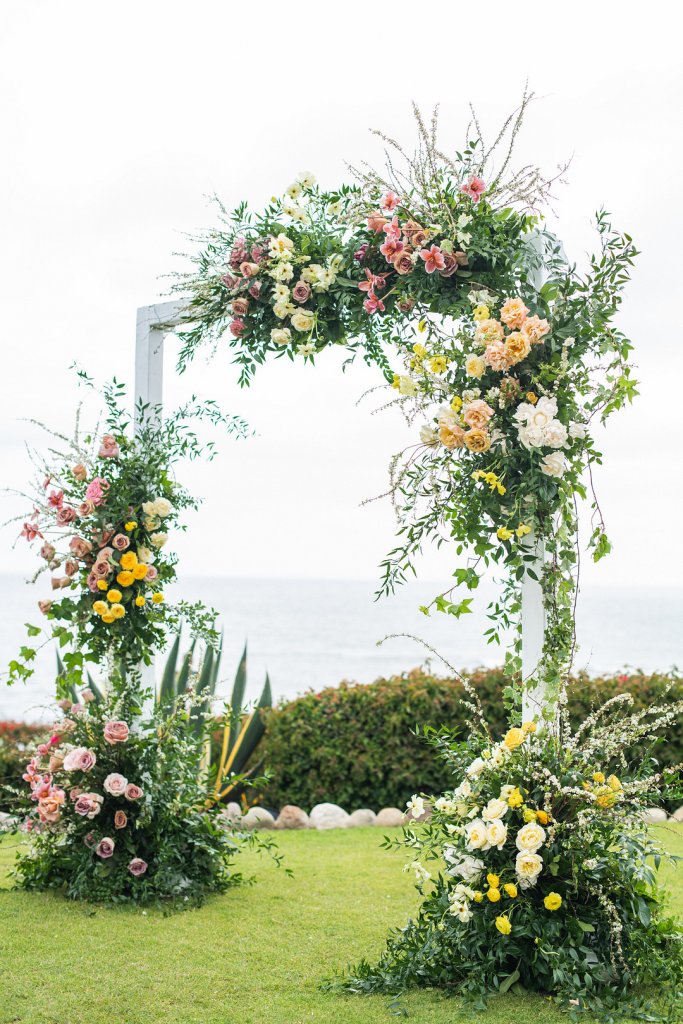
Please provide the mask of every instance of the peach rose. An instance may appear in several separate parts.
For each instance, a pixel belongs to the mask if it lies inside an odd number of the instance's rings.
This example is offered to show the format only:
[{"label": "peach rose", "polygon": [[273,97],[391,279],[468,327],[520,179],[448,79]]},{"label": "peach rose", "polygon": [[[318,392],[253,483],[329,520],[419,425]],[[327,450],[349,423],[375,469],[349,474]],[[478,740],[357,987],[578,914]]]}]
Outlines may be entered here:
[{"label": "peach rose", "polygon": [[510,367],[510,361],[508,352],[502,341],[495,341],[487,345],[484,354],[484,360],[487,366],[496,371],[504,372]]},{"label": "peach rose", "polygon": [[72,473],[77,481],[84,482],[87,477],[87,470],[84,464],[78,462],[72,469]]},{"label": "peach rose", "polygon": [[77,510],[69,506],[63,506],[57,510],[55,518],[58,525],[61,526],[66,526],[71,524],[77,517]]},{"label": "peach rose", "polygon": [[249,307],[249,303],[247,299],[243,297],[234,300],[231,307],[234,315],[240,317],[247,314]]},{"label": "peach rose", "polygon": [[121,810],[117,810],[114,817],[114,824],[116,829],[122,829],[126,827],[128,820],[126,812]]},{"label": "peach rose", "polygon": [[465,406],[463,412],[463,421],[470,427],[475,428],[484,429],[495,412],[484,400],[476,399]]},{"label": "peach rose", "polygon": [[106,722],[103,731],[103,737],[108,744],[113,745],[126,742],[129,736],[129,727],[127,723],[123,721],[112,720]]},{"label": "peach rose", "polygon": [[382,232],[384,225],[389,221],[382,215],[380,211],[374,211],[367,219],[367,225],[369,230],[378,233]]},{"label": "peach rose", "polygon": [[464,444],[465,433],[461,427],[456,423],[442,422],[439,428],[438,433],[439,439],[444,446],[449,449],[462,448]]},{"label": "peach rose", "polygon": [[125,551],[130,545],[130,541],[128,537],[123,534],[116,534],[112,541],[112,545],[116,550],[121,551]]},{"label": "peach rose", "polygon": [[407,242],[412,243],[412,239],[416,232],[421,232],[423,230],[421,225],[413,220],[409,220],[405,222],[402,228],[403,235]]},{"label": "peach rose", "polygon": [[38,602],[38,606],[43,615],[47,615],[51,609],[53,604],[52,600],[42,600]]},{"label": "peach rose", "polygon": [[506,300],[501,309],[500,318],[510,329],[515,330],[520,329],[529,312],[521,298],[512,298]]},{"label": "peach rose", "polygon": [[81,537],[74,536],[69,543],[70,552],[77,558],[85,558],[92,550],[92,544]]},{"label": "peach rose", "polygon": [[476,340],[488,344],[498,341],[502,341],[504,334],[504,330],[502,325],[498,320],[492,319],[486,319],[477,322],[475,333]]},{"label": "peach rose", "polygon": [[142,788],[134,784],[130,783],[126,786],[125,793],[125,798],[132,802],[141,799],[144,794]]},{"label": "peach rose", "polygon": [[40,556],[48,562],[52,561],[56,553],[56,550],[54,546],[48,542],[45,542],[41,547],[40,552]]},{"label": "peach rose", "polygon": [[525,320],[521,327],[522,332],[525,334],[531,344],[541,344],[543,337],[547,334],[550,329],[549,322],[545,319],[541,320],[537,315],[533,315]]},{"label": "peach rose", "polygon": [[491,439],[489,435],[485,430],[478,428],[474,428],[465,433],[464,438],[464,443],[469,450],[476,453],[481,453],[487,451],[491,445]]},{"label": "peach rose", "polygon": [[527,336],[521,332],[517,331],[508,335],[504,343],[510,364],[515,364],[526,358],[531,349],[531,344]]},{"label": "peach rose", "polygon": [[410,248],[406,248],[394,258],[393,263],[394,268],[399,275],[406,275],[412,272],[414,268],[414,265],[410,255],[412,251]]}]

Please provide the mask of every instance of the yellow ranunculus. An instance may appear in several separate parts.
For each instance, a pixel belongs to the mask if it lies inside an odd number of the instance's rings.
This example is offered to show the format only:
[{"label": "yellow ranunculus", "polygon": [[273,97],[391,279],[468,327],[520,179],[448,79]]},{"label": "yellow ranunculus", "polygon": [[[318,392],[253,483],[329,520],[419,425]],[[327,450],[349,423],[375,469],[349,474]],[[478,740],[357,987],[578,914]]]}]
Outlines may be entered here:
[{"label": "yellow ranunculus", "polygon": [[526,395],[526,399],[528,403],[534,405],[538,402],[538,398],[535,393],[530,391]]},{"label": "yellow ranunculus", "polygon": [[491,873],[487,875],[487,882],[491,888],[499,888],[500,883],[500,879],[498,875]]},{"label": "yellow ranunculus", "polygon": [[614,775],[610,775],[607,779],[607,784],[613,792],[621,792],[623,787],[619,779]]},{"label": "yellow ranunculus", "polygon": [[500,901],[501,897],[500,889],[496,888],[491,888],[487,890],[486,895],[490,902],[494,903]]},{"label": "yellow ranunculus", "polygon": [[102,621],[108,624],[113,623],[115,620],[114,616],[110,610],[101,616]]},{"label": "yellow ranunculus", "polygon": [[123,570],[133,570],[136,565],[137,565],[138,559],[137,555],[131,551],[127,551],[120,557],[120,565]]},{"label": "yellow ranunculus", "polygon": [[510,794],[507,799],[508,804],[510,808],[518,808],[523,804],[524,800],[519,788],[515,788]]},{"label": "yellow ranunculus", "polygon": [[97,580],[97,586],[100,591],[106,591],[108,588],[108,584],[106,580]]},{"label": "yellow ranunculus", "polygon": [[546,909],[552,912],[557,911],[561,906],[563,901],[561,896],[557,893],[551,891],[544,899],[544,905]]},{"label": "yellow ranunculus", "polygon": [[164,600],[164,595],[160,592],[158,592],[153,594],[151,599],[153,603],[157,604],[161,604]]},{"label": "yellow ranunculus", "polygon": [[495,925],[498,931],[503,935],[509,935],[512,929],[511,927],[511,923],[506,916],[498,916],[495,921]]},{"label": "yellow ranunculus", "polygon": [[148,566],[144,563],[138,562],[132,570],[133,574],[135,580],[140,580],[144,579],[147,574]]},{"label": "yellow ranunculus", "polygon": [[507,895],[511,898],[516,898],[518,894],[517,886],[513,883],[506,883],[503,887]]},{"label": "yellow ranunculus", "polygon": [[109,602],[115,603],[121,601],[122,596],[121,592],[115,589],[111,589],[107,594],[107,598]]},{"label": "yellow ranunculus", "polygon": [[546,825],[550,822],[550,817],[548,813],[543,810],[538,809],[536,813],[538,822],[542,825]]},{"label": "yellow ranunculus", "polygon": [[531,808],[525,808],[523,812],[523,818],[526,823],[536,822],[537,818],[537,812]]},{"label": "yellow ranunculus", "polygon": [[514,750],[523,743],[526,737],[525,731],[522,728],[512,727],[505,735],[503,739],[503,745],[509,750]]},{"label": "yellow ranunculus", "polygon": [[480,903],[482,902],[484,897],[482,892],[480,891],[475,891],[472,898],[475,902]]},{"label": "yellow ranunculus", "polygon": [[99,600],[94,602],[93,606],[93,610],[96,614],[101,615],[105,614],[108,609],[107,603],[101,600]]},{"label": "yellow ranunculus", "polygon": [[594,772],[592,776],[593,781],[597,783],[601,784],[605,783],[605,777],[604,773],[600,772]]},{"label": "yellow ranunculus", "polygon": [[125,609],[123,605],[119,603],[116,603],[111,606],[111,613],[115,619],[119,619],[125,616]]},{"label": "yellow ranunculus", "polygon": [[141,595],[139,595],[135,598],[135,602],[134,602],[137,607],[142,607],[145,605],[146,601],[145,597]]},{"label": "yellow ranunculus", "polygon": [[137,527],[137,523],[138,522],[130,520],[132,521],[126,522],[124,527],[126,531],[131,532]]},{"label": "yellow ranunculus", "polygon": [[123,587],[127,587],[131,585],[134,581],[134,576],[132,572],[127,570],[118,573],[116,579],[119,584]]}]

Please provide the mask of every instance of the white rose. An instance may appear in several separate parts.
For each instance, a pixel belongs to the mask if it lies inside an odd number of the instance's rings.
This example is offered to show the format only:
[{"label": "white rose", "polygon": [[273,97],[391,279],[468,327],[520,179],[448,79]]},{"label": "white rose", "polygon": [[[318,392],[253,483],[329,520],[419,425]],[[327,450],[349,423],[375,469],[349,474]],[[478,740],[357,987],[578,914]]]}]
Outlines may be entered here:
[{"label": "white rose", "polygon": [[532,406],[532,414],[529,418],[529,424],[543,428],[557,415],[557,403],[555,399],[544,396],[538,400],[535,406]]},{"label": "white rose", "polygon": [[499,819],[495,819],[488,824],[487,829],[487,839],[491,847],[495,847],[500,850],[504,845],[507,839],[507,826]]},{"label": "white rose", "polygon": [[517,849],[521,852],[525,852],[536,853],[546,840],[546,834],[544,829],[536,822],[530,822],[522,827],[519,831],[516,838],[516,843]]},{"label": "white rose", "polygon": [[515,865],[516,874],[521,888],[528,888],[535,885],[543,866],[543,860],[537,853],[527,852],[519,852],[516,858]]},{"label": "white rose", "polygon": [[567,465],[565,456],[560,451],[554,451],[545,456],[541,462],[540,467],[542,472],[546,475],[551,477],[560,478],[564,475]]},{"label": "white rose", "polygon": [[435,430],[427,425],[425,425],[420,428],[420,439],[422,443],[431,446],[436,446],[438,443],[438,436]]},{"label": "white rose", "polygon": [[160,497],[154,501],[154,514],[162,518],[164,518],[170,515],[172,511],[172,505],[166,498]]},{"label": "white rose", "polygon": [[467,374],[472,377],[479,378],[483,375],[486,369],[486,364],[482,356],[476,355],[471,355],[466,358],[465,369]]},{"label": "white rose", "polygon": [[140,546],[137,550],[137,556],[139,561],[148,564],[152,564],[154,561],[154,554],[148,547],[144,546]]},{"label": "white rose", "polygon": [[477,818],[467,824],[464,829],[466,840],[466,845],[468,850],[485,850],[489,848],[490,844],[488,840],[486,824],[483,820]]},{"label": "white rose", "polygon": [[291,321],[292,325],[298,332],[306,332],[312,330],[315,320],[313,312],[306,310],[299,310],[291,316]]},{"label": "white rose", "polygon": [[518,429],[518,434],[520,442],[528,449],[541,447],[546,443],[545,436],[545,432],[541,427],[528,425],[521,425]]},{"label": "white rose", "polygon": [[471,778],[476,778],[486,766],[485,761],[479,757],[473,760],[466,770],[466,775]]},{"label": "white rose", "polygon": [[472,787],[470,783],[467,779],[464,779],[454,792],[454,797],[461,797],[468,798],[472,793]]},{"label": "white rose", "polygon": [[142,510],[145,515],[152,518],[155,514],[155,501],[148,501],[142,503]]},{"label": "white rose", "polygon": [[492,798],[488,803],[482,812],[482,818],[486,821],[491,821],[502,818],[507,812],[509,808],[506,802],[497,798]]},{"label": "white rose", "polygon": [[566,444],[568,435],[566,427],[557,419],[553,419],[546,426],[544,432],[544,439],[546,444],[554,448],[561,448]]},{"label": "white rose", "polygon": [[290,343],[291,339],[291,331],[287,328],[280,328],[271,330],[270,338],[275,344],[282,345],[286,345]]},{"label": "white rose", "polygon": [[574,422],[569,425],[568,433],[570,438],[575,439],[582,439],[586,437],[586,427],[582,424]]},{"label": "white rose", "polygon": [[516,410],[515,409],[514,417],[517,421],[528,423],[534,411],[534,407],[528,403],[520,403]]},{"label": "white rose", "polygon": [[168,538],[168,534],[164,532],[156,532],[151,535],[151,541],[154,546],[158,549],[162,548],[167,542]]}]

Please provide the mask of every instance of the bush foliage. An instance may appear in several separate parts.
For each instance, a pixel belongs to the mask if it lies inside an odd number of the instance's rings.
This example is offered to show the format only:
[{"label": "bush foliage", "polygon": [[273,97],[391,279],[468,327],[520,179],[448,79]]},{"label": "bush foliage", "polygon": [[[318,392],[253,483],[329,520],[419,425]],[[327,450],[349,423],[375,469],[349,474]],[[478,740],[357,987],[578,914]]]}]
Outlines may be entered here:
[{"label": "bush foliage", "polygon": [[[460,681],[436,676],[417,668],[409,672],[365,685],[345,682],[317,693],[311,692],[266,712],[266,767],[272,776],[261,802],[274,808],[290,803],[309,809],[318,802],[331,801],[351,810],[360,807],[403,806],[413,792],[441,792],[451,784],[450,770],[415,730],[416,726],[464,728],[465,713],[460,701],[463,691]],[[594,678],[579,674],[570,685],[570,716],[575,724],[595,706],[625,690],[634,694],[636,710],[660,700],[671,677],[633,673]],[[501,669],[481,669],[468,674],[481,699],[488,720],[495,735],[504,733],[508,718],[500,696],[508,680]],[[661,765],[683,762],[683,735],[679,729],[654,752]],[[676,679],[669,699],[683,699],[683,679]]]}]

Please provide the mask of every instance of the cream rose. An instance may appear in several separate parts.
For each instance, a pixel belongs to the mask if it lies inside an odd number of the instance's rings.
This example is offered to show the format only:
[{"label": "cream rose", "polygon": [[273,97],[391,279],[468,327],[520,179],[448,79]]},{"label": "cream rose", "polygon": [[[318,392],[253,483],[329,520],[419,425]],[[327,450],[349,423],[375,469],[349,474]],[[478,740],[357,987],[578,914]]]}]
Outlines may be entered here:
[{"label": "cream rose", "polygon": [[544,431],[545,444],[553,448],[561,448],[566,444],[568,437],[567,429],[559,420],[553,419],[547,425]]},{"label": "cream rose", "polygon": [[285,346],[291,342],[291,331],[287,328],[272,329],[270,336],[272,341],[276,344]]},{"label": "cream rose", "polygon": [[559,451],[553,451],[544,457],[540,465],[541,470],[545,475],[556,478],[561,478],[566,471],[567,465],[565,456]]},{"label": "cream rose", "polygon": [[298,332],[306,332],[312,330],[315,320],[315,316],[311,311],[305,310],[299,310],[292,315],[291,320],[292,325]]},{"label": "cream rose", "polygon": [[480,819],[474,819],[465,826],[466,846],[468,850],[484,850],[488,849],[490,845],[488,840],[486,823]]},{"label": "cream rose", "polygon": [[467,357],[465,365],[465,370],[468,375],[478,379],[484,374],[486,367],[485,359],[478,355],[472,354]]},{"label": "cream rose", "polygon": [[503,800],[496,798],[492,798],[488,803],[482,812],[482,818],[486,821],[492,821],[504,817],[508,810],[508,804]]},{"label": "cream rose", "polygon": [[487,840],[491,847],[495,847],[500,850],[504,845],[507,839],[508,830],[506,825],[498,818],[490,822],[487,827]]},{"label": "cream rose", "polygon": [[519,852],[516,858],[515,865],[516,874],[521,888],[528,888],[534,886],[542,870],[543,864],[543,860],[537,853],[529,852]]},{"label": "cream rose", "polygon": [[522,827],[519,831],[516,838],[516,844],[518,851],[523,852],[536,853],[546,840],[546,834],[544,829],[536,822],[530,822]]}]

